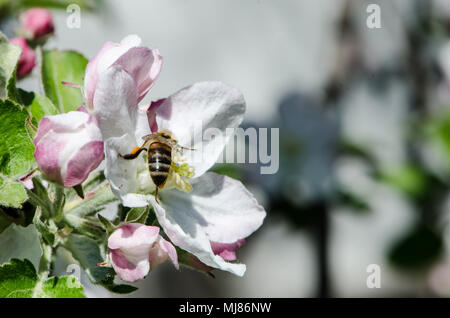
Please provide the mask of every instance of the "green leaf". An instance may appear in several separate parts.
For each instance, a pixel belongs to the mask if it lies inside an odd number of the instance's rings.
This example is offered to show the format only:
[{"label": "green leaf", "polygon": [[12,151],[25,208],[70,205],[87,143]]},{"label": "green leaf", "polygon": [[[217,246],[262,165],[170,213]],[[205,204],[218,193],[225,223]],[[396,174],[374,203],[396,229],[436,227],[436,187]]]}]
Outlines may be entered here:
[{"label": "green leaf", "polygon": [[81,199],[84,199],[85,198],[83,188],[81,184],[79,184],[73,187],[73,188],[77,194]]},{"label": "green leaf", "polygon": [[116,227],[113,223],[104,217],[100,214],[97,215],[97,216],[100,221],[103,225],[106,231],[108,236],[113,233]]},{"label": "green leaf", "polygon": [[242,180],[243,176],[241,168],[239,166],[231,164],[216,164],[212,167],[211,171],[220,174],[224,175],[237,180]]},{"label": "green leaf", "polygon": [[26,258],[32,262],[36,266],[38,265],[42,252],[39,241],[38,233],[34,225],[29,225],[26,227],[19,226],[15,224],[12,224],[0,234],[0,245],[1,249],[0,256],[0,264],[6,262],[11,258],[17,258],[22,259]]},{"label": "green leaf", "polygon": [[26,259],[22,261],[18,259],[11,259],[9,263],[3,264],[0,268],[0,298],[29,298],[33,297],[46,298],[84,298],[83,287],[74,276],[52,277],[43,282],[39,281],[36,271],[32,263]]},{"label": "green leaf", "polygon": [[65,204],[65,200],[66,200],[64,192],[64,187],[56,183],[53,183],[55,191],[54,192],[53,212],[55,217],[56,222],[62,221],[61,220],[63,216],[63,211]]},{"label": "green leaf", "polygon": [[0,100],[0,134],[2,141],[0,144],[0,205],[15,207],[20,207],[27,197],[22,184],[18,182],[18,178],[31,170],[35,163],[33,154],[34,150],[34,146],[29,137],[26,127],[26,121],[29,116],[28,112],[23,108],[14,102],[7,100]]},{"label": "green leaf", "polygon": [[97,264],[105,262],[99,245],[95,240],[84,236],[71,233],[64,244],[64,247],[71,252],[73,257],[77,260],[86,272],[91,281],[96,284],[99,284],[111,291],[117,293],[125,294],[126,293],[130,293],[136,290],[136,287],[127,285],[118,285],[114,284],[114,280],[115,272],[112,267],[106,266],[98,266]]},{"label": "green leaf", "polygon": [[149,212],[149,208],[147,207],[142,207],[140,208],[132,208],[127,214],[125,221],[127,223],[140,223],[144,224],[147,219]]},{"label": "green leaf", "polygon": [[63,298],[85,298],[83,287],[76,277],[72,276],[63,276],[61,277],[52,277],[45,281],[42,287],[42,292],[38,297]]},{"label": "green leaf", "polygon": [[110,288],[108,289],[112,292],[120,294],[127,294],[136,291],[138,288],[134,286],[123,284],[119,284],[121,285],[114,285]]},{"label": "green leaf", "polygon": [[66,203],[64,215],[68,216],[70,215],[80,217],[90,216],[103,209],[103,206],[117,199],[111,190],[109,184],[105,182],[92,192],[89,192],[85,199],[78,198]]},{"label": "green leaf", "polygon": [[113,281],[115,273],[111,267],[97,266],[97,264],[104,262],[100,247],[96,241],[88,237],[72,233],[67,238],[64,244],[64,247],[71,252],[73,257],[77,260],[86,272],[92,282],[98,284],[111,284]]},{"label": "green leaf", "polygon": [[29,110],[33,118],[33,124],[37,126],[40,120],[45,116],[50,116],[58,114],[58,110],[51,100],[45,96],[38,95],[33,92],[29,92],[19,88],[18,90],[20,99],[21,101],[21,105],[26,106]]},{"label": "green leaf", "polygon": [[21,54],[21,50],[19,46],[13,45],[0,31],[0,98],[4,99],[11,98],[16,99],[17,95],[15,84],[16,76],[15,74],[16,66],[19,60]]},{"label": "green leaf", "polygon": [[0,298],[31,298],[33,294],[37,281],[37,275],[32,263],[27,260],[22,261],[17,259],[11,259],[10,263],[4,264],[0,267]]},{"label": "green leaf", "polygon": [[0,205],[10,207],[20,208],[27,198],[26,192],[24,188],[21,184],[10,179],[1,179],[4,177],[0,176]]},{"label": "green leaf", "polygon": [[39,176],[35,176],[32,178],[33,186],[33,190],[25,189],[28,195],[31,203],[36,206],[40,206],[42,210],[44,216],[48,218],[53,214],[53,210],[52,203],[49,197],[47,190],[41,182]]},{"label": "green leaf", "polygon": [[56,115],[58,114],[58,110],[54,105],[50,99],[45,96],[43,96],[32,94],[34,95],[32,101],[30,105],[30,109],[31,113],[36,124],[45,116],[49,116]]},{"label": "green leaf", "polygon": [[64,81],[81,85],[83,85],[84,72],[88,61],[83,55],[74,51],[66,51],[53,50],[49,51],[43,51],[42,56],[42,66],[41,71],[43,87],[46,95],[53,103],[61,113],[75,110],[83,104],[83,98],[81,90],[74,88],[65,86],[61,83]]},{"label": "green leaf", "polygon": [[12,220],[0,209],[0,233],[1,233],[12,224]]}]

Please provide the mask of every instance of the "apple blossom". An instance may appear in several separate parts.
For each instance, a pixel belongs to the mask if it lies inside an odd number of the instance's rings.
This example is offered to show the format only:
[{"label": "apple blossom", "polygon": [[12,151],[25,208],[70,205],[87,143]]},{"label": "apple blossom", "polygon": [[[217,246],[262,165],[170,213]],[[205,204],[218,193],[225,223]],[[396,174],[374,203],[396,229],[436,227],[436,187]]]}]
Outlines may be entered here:
[{"label": "apple blossom", "polygon": [[11,38],[10,42],[21,47],[22,51],[17,67],[17,77],[21,78],[27,75],[31,72],[35,65],[36,55],[32,48],[27,44],[27,39],[23,37]]},{"label": "apple blossom", "polygon": [[158,265],[167,259],[170,259],[177,269],[179,268],[177,254],[174,246],[159,235],[159,227],[155,226],[148,226],[141,224],[132,223],[118,227],[110,236],[108,240],[109,256],[114,269],[121,279],[128,282],[133,282],[143,278]]},{"label": "apple blossom", "polygon": [[112,65],[119,65],[136,81],[138,100],[139,101],[144,97],[151,87],[159,74],[162,66],[162,58],[156,48],[152,50],[145,47],[140,47],[141,39],[135,35],[130,35],[123,39],[120,43],[106,42],[98,53],[89,62],[86,68],[84,87],[85,96],[88,107],[92,109],[93,105],[94,94],[96,89],[99,76]]},{"label": "apple blossom", "polygon": [[52,17],[51,12],[45,9],[41,8],[32,8],[22,13],[19,17],[20,22],[21,20],[22,28],[27,38],[31,40],[36,40],[50,34],[54,33],[54,25]]},{"label": "apple blossom", "polygon": [[[96,83],[93,99],[93,106],[105,144],[106,167],[105,174],[115,195],[119,198],[122,204],[129,207],[139,207],[151,205],[154,209],[158,222],[173,244],[194,255],[203,263],[208,266],[228,271],[242,277],[245,271],[245,265],[227,262],[226,259],[232,259],[232,249],[223,257],[214,253],[212,246],[217,243],[230,244],[236,243],[253,233],[262,223],[265,216],[265,211],[239,181],[207,171],[218,159],[230,137],[225,133],[226,129],[235,128],[241,123],[245,109],[245,100],[238,90],[219,82],[207,82],[197,83],[181,90],[169,97],[145,107],[137,106],[141,96],[139,84],[124,66],[116,63],[111,65],[99,74],[86,73],[86,76],[93,76]],[[133,160],[126,160],[119,156],[130,153],[133,148],[143,145],[142,137],[156,130],[170,130],[180,145],[195,148],[187,159],[174,152],[168,179],[163,189],[159,193],[159,203],[153,196],[156,188],[150,178],[146,162],[142,155]],[[224,133],[224,138],[213,138],[206,140],[192,134],[198,121],[201,121],[204,129],[213,128]],[[134,64],[151,66],[143,62],[144,57],[136,56]],[[94,81],[87,78],[88,83]]]},{"label": "apple blossom", "polygon": [[77,111],[72,111],[68,113],[44,117],[39,123],[37,133],[33,141],[36,147],[34,154],[40,170],[46,177],[67,187],[71,187],[82,183],[88,177],[89,173],[93,170],[100,164],[104,157],[104,148],[100,130],[99,129],[95,117],[89,114],[84,107],[80,107]]}]

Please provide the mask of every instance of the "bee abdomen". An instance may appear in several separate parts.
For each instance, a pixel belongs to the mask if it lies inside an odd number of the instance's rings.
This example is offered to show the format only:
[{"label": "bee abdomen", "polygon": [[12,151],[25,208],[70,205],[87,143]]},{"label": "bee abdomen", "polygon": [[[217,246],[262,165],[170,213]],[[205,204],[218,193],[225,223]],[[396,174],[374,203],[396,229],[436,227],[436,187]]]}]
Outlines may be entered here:
[{"label": "bee abdomen", "polygon": [[171,148],[167,145],[158,142],[154,142],[149,146],[148,153],[148,163],[149,167],[150,175],[154,183],[157,187],[162,188],[167,180],[171,166]]}]

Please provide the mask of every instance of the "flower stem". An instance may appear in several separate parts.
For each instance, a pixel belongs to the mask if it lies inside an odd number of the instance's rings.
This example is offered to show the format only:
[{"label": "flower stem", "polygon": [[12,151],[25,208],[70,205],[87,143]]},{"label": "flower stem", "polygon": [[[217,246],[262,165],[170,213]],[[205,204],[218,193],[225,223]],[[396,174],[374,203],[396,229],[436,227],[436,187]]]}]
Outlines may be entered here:
[{"label": "flower stem", "polygon": [[51,245],[46,244],[42,236],[40,240],[41,242],[42,254],[39,265],[38,272],[38,279],[33,292],[32,298],[40,298],[43,291],[43,283],[47,280],[50,275],[52,268],[52,261],[54,250]]},{"label": "flower stem", "polygon": [[38,272],[40,282],[45,280],[49,277],[52,267],[52,261],[54,249],[52,247],[41,240],[42,255],[40,260]]}]

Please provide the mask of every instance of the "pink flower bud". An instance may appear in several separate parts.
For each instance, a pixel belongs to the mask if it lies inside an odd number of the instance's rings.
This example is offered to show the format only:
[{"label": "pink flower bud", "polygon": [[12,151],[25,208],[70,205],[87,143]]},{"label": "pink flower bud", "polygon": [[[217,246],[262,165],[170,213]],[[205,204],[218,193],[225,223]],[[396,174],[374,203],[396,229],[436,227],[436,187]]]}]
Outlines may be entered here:
[{"label": "pink flower bud", "polygon": [[135,224],[127,224],[120,227],[115,230],[108,239],[109,255],[114,269],[121,279],[128,282],[133,282],[137,280],[142,279],[147,275],[150,270],[155,268],[159,264],[169,258],[178,270],[178,260],[176,251],[174,246],[159,235],[159,227],[133,223]]},{"label": "pink flower bud", "polygon": [[47,10],[42,8],[32,8],[22,13],[19,17],[24,31],[26,35],[29,39],[36,40],[50,34],[54,33],[54,25],[51,13]]},{"label": "pink flower bud", "polygon": [[162,58],[157,49],[150,49],[140,46],[142,40],[135,35],[130,35],[123,39],[120,43],[106,42],[98,53],[89,62],[86,68],[85,75],[85,82],[84,82],[87,106],[92,109],[93,105],[94,95],[99,77],[105,71],[112,66],[118,65],[124,69],[136,82],[138,93],[138,102],[143,99],[155,81],[158,76],[162,66]]},{"label": "pink flower bud", "polygon": [[77,111],[73,111],[68,113],[45,117],[39,122],[38,131],[33,141],[36,147],[34,154],[40,170],[46,177],[67,187],[71,187],[80,184],[85,181],[91,171],[95,169],[101,162],[104,158],[104,154],[102,137],[95,118],[86,111],[84,107],[80,107]]},{"label": "pink flower bud", "polygon": [[14,38],[10,39],[10,42],[21,47],[22,51],[18,64],[17,69],[17,75],[20,79],[25,76],[31,72],[35,65],[35,61],[36,57],[35,53],[31,47],[27,43],[26,39],[23,37]]}]

